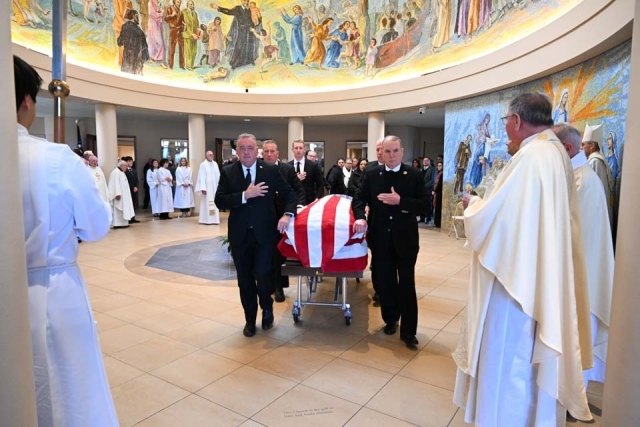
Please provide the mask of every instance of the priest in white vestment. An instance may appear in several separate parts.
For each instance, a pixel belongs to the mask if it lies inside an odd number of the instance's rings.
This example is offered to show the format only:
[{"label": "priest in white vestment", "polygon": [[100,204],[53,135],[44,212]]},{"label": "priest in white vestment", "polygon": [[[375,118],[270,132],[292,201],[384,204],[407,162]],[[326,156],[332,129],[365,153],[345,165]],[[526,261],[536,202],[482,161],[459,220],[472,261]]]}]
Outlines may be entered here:
[{"label": "priest in white vestment", "polygon": [[103,171],[98,165],[98,158],[94,155],[90,155],[88,160],[89,164],[89,170],[96,183],[97,187],[102,198],[105,202],[109,203],[109,195],[106,178]]},{"label": "priest in white vestment", "polygon": [[162,159],[160,162],[160,167],[156,171],[156,180],[158,184],[157,189],[157,210],[159,214],[159,218],[162,220],[168,220],[172,219],[169,214],[174,211],[173,198],[173,177],[170,170],[168,169],[169,165],[168,159]]},{"label": "priest in white vestment", "polygon": [[176,189],[174,199],[174,207],[181,210],[181,217],[186,217],[188,212],[190,212],[191,208],[195,206],[193,188],[192,172],[188,164],[188,160],[185,158],[181,158],[180,161],[179,166],[176,170]]},{"label": "priest in white vestment", "polygon": [[195,191],[201,194],[199,216],[199,223],[204,224],[220,224],[220,216],[219,211],[215,204],[215,196],[217,189],[220,176],[220,171],[218,166],[214,159],[213,151],[206,152],[206,159],[200,164]]},{"label": "priest in white vestment", "polygon": [[133,202],[131,197],[131,193],[126,175],[124,171],[128,168],[127,162],[123,160],[119,160],[116,168],[110,174],[108,187],[109,191],[109,201],[112,207],[113,225],[114,229],[129,227],[129,220],[135,216]]},{"label": "priest in white vestment", "polygon": [[550,129],[552,106],[547,98],[538,94],[522,94],[512,101],[504,120],[509,140],[507,146],[511,159],[497,179],[490,195],[485,200],[466,194],[465,228],[472,254],[466,318],[461,329],[460,343],[453,356],[458,368],[453,402],[465,410],[465,422],[488,427],[534,427],[565,426],[565,409],[578,420],[591,420],[582,374],[583,369],[590,368],[593,363],[590,341],[589,306],[576,191],[570,161],[564,149]]},{"label": "priest in white vestment", "polygon": [[153,159],[151,167],[147,170],[146,177],[146,181],[149,188],[149,199],[151,206],[152,216],[159,216],[158,208],[157,195],[157,189],[158,183],[156,177],[156,172],[159,166],[158,160]]},{"label": "priest in white vestment", "polygon": [[591,328],[594,359],[594,367],[584,373],[586,388],[589,380],[604,383],[605,378],[606,361],[614,271],[614,253],[611,233],[608,217],[608,204],[602,184],[598,176],[590,167],[585,153],[580,150],[581,134],[575,127],[566,124],[554,126],[553,130],[565,147],[572,161],[577,190],[586,265],[591,311]]},{"label": "priest in white vestment", "polygon": [[587,122],[585,129],[581,146],[588,160],[589,165],[601,180],[604,189],[607,202],[609,219],[611,224],[613,223],[613,199],[612,195],[615,190],[615,185],[608,162],[601,152],[604,136],[604,128],[603,124],[591,126]]},{"label": "priest in white vestment", "polygon": [[65,144],[56,144],[29,135],[28,129],[34,121],[36,109],[35,98],[42,81],[35,70],[19,58],[14,57],[14,72],[17,106],[19,165],[22,194],[28,285],[28,296],[37,410],[37,425],[43,427],[115,427],[119,425],[112,399],[88,294],[77,260],[78,250],[77,238],[87,241],[98,241],[108,233],[111,220],[110,206],[103,201],[88,169],[80,158]]}]

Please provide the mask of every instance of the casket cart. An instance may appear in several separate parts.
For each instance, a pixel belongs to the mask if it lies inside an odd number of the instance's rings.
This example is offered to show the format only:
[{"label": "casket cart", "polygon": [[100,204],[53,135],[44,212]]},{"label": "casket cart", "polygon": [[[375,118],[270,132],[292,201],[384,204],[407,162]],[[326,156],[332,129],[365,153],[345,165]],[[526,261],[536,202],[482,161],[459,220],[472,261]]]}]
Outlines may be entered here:
[{"label": "casket cart", "polygon": [[[350,325],[351,321],[350,305],[347,301],[347,282],[349,278],[363,278],[363,269],[367,266],[368,254],[366,242],[362,233],[356,235],[353,231],[354,218],[351,209],[351,198],[343,195],[328,195],[304,208],[292,219],[286,232],[278,245],[278,249],[287,259],[282,268],[282,275],[297,276],[297,295],[292,311],[294,322],[299,322],[304,305],[329,306],[340,307],[344,313],[346,325]],[[323,277],[336,277],[336,283],[333,302],[314,302],[312,298],[317,289],[318,279]],[[307,277],[307,295],[303,301],[302,277]],[[338,301],[338,296],[342,294],[342,301]]]}]

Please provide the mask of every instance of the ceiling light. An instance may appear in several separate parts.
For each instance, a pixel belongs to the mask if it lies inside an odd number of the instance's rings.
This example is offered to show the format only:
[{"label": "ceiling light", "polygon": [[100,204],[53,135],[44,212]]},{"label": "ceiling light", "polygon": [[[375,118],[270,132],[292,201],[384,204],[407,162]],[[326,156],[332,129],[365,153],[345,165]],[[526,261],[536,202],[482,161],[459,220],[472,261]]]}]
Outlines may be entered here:
[{"label": "ceiling light", "polygon": [[245,118],[244,121],[246,122],[250,122],[251,120],[252,119]]}]

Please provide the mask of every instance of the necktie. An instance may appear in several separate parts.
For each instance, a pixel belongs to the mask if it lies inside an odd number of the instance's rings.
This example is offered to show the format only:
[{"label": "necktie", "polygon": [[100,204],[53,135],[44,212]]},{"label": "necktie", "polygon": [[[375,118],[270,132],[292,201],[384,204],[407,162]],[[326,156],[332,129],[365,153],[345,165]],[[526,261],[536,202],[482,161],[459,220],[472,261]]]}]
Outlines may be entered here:
[{"label": "necktie", "polygon": [[248,187],[251,183],[252,179],[251,174],[251,172],[249,168],[247,168],[246,171],[246,175],[245,179],[247,186]]},{"label": "necktie", "polygon": [[299,174],[300,172],[300,163],[298,160],[296,168],[296,173]]}]

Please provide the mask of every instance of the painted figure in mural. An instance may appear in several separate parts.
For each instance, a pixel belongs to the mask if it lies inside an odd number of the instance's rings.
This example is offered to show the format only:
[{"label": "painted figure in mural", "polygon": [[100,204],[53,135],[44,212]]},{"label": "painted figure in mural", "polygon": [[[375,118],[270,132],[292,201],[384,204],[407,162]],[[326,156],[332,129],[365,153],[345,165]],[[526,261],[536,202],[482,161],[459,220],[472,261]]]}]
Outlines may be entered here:
[{"label": "painted figure in mural", "polygon": [[43,10],[39,5],[37,0],[12,0],[11,4],[13,14],[12,19],[19,25],[24,26],[28,25],[33,28],[45,26],[44,21],[40,17],[36,11],[43,16],[49,15],[51,11],[49,10]]},{"label": "painted figure in mural", "polygon": [[492,6],[492,0],[470,0],[469,7],[469,12],[467,20],[467,33],[469,36],[469,42],[474,32],[486,24],[490,25]]},{"label": "painted figure in mural", "polygon": [[149,54],[150,60],[157,62],[164,68],[166,68],[165,62],[166,50],[163,33],[163,8],[160,0],[149,0],[149,9],[150,19],[148,25],[148,30],[147,34]]},{"label": "painted figure in mural", "polygon": [[208,64],[209,56],[209,36],[207,32],[207,25],[203,24],[200,24],[200,33],[201,35],[200,40],[202,44],[202,54],[199,61],[197,66],[202,67],[203,63]]},{"label": "painted figure in mural", "polygon": [[558,104],[554,109],[553,114],[553,118],[554,124],[563,123],[569,123],[568,110],[567,101],[568,103],[569,91],[565,87],[562,91],[560,100]]},{"label": "painted figure in mural", "polygon": [[366,66],[365,73],[365,77],[369,77],[373,78],[375,74],[374,67],[375,69],[375,62],[378,51],[376,38],[372,38],[366,54],[365,61]]},{"label": "painted figure in mural", "polygon": [[280,60],[279,55],[279,51],[277,47],[272,44],[271,37],[271,24],[267,21],[268,31],[264,29],[260,30],[260,34],[258,34],[254,28],[250,30],[255,37],[262,43],[263,47],[263,51],[266,58],[260,65],[260,72],[264,72],[264,67],[267,63]]},{"label": "painted figure in mural", "polygon": [[193,0],[189,0],[187,3],[187,8],[182,10],[185,26],[182,35],[184,41],[185,61],[185,66],[187,70],[193,70],[198,48],[197,43],[200,36],[200,25],[198,16],[195,10],[195,5]]},{"label": "painted figure in mural", "polygon": [[123,58],[121,71],[129,73],[142,75],[144,63],[149,59],[149,53],[145,34],[139,26],[139,15],[137,11],[130,9],[127,13],[127,20],[122,26],[120,35],[117,40],[118,47],[123,47]]},{"label": "painted figure in mural", "polygon": [[[125,16],[128,10],[132,10],[133,8],[131,0],[114,0],[113,5],[114,9],[114,13],[113,22],[112,26],[115,32],[116,40],[120,37],[121,29],[125,21]],[[123,55],[123,47],[118,45],[118,65],[122,67]]]},{"label": "painted figure in mural", "polygon": [[209,43],[208,47],[209,55],[208,63],[210,67],[214,67],[221,62],[221,54],[224,49],[224,44],[225,38],[221,26],[221,17],[215,17],[214,20],[209,23],[207,27],[207,33],[209,37]]},{"label": "painted figure in mural", "polygon": [[435,53],[435,49],[439,48],[444,44],[448,42],[451,36],[451,0],[433,0],[432,3],[437,6],[438,13],[437,14],[437,30],[432,42],[431,53]]},{"label": "painted figure in mural", "polygon": [[453,192],[456,193],[463,191],[464,176],[466,172],[470,158],[471,154],[470,149],[470,144],[472,140],[472,135],[468,135],[466,139],[460,142],[455,156],[456,166],[456,175]]},{"label": "painted figure in mural", "polygon": [[323,41],[328,40],[329,38],[329,28],[333,22],[333,18],[326,18],[322,23],[316,24],[310,19],[309,21],[312,26],[314,31],[311,42],[311,47],[307,53],[304,61],[304,65],[309,68],[309,64],[317,63],[319,68],[323,70],[322,64],[326,54],[326,50]]},{"label": "painted figure in mural", "polygon": [[614,182],[617,182],[618,177],[620,168],[619,163],[618,155],[616,149],[617,137],[615,132],[610,132],[607,138],[607,160],[611,173]]},{"label": "painted figure in mural", "polygon": [[173,0],[173,4],[166,8],[164,15],[164,19],[167,23],[169,27],[169,58],[168,60],[169,68],[173,69],[174,61],[175,57],[176,45],[178,46],[179,65],[181,69],[185,69],[184,46],[184,41],[182,34],[185,28],[184,16],[181,10],[180,11],[181,0]]},{"label": "painted figure in mural", "polygon": [[383,17],[380,21],[379,28],[377,32],[375,33],[375,37],[376,39],[381,41],[384,36],[388,31],[388,21],[386,17]]},{"label": "painted figure in mural", "polygon": [[149,0],[138,0],[139,5],[140,25],[144,33],[147,33],[148,29],[149,13]]},{"label": "painted figure in mural", "polygon": [[256,3],[252,1],[252,2],[249,3],[249,7],[251,14],[251,19],[255,27],[257,27],[261,24],[262,20],[262,17],[260,9],[258,8]]},{"label": "painted figure in mural", "polygon": [[287,40],[286,33],[284,29],[279,22],[275,22],[273,25],[274,30],[273,37],[277,45],[279,52],[280,57],[284,63],[291,63],[291,54]]},{"label": "painted figure in mural", "polygon": [[296,4],[293,8],[293,17],[289,16],[285,8],[281,9],[282,15],[282,19],[287,23],[292,25],[291,40],[290,38],[291,46],[291,65],[298,63],[303,63],[306,55],[303,43],[302,25],[303,15],[301,7]]},{"label": "painted figure in mural", "polygon": [[385,44],[396,39],[398,37],[398,33],[395,29],[396,21],[394,18],[390,18],[389,21],[389,28],[382,38],[382,44]]},{"label": "painted figure in mural", "polygon": [[469,176],[469,180],[475,188],[481,183],[484,174],[485,158],[484,154],[485,152],[485,141],[481,141],[483,142],[477,145],[476,150],[473,156],[473,160]]},{"label": "painted figure in mural", "polygon": [[327,53],[324,62],[324,66],[332,68],[339,68],[340,57],[342,56],[341,51],[344,44],[348,43],[347,27],[350,23],[346,21],[330,34],[331,41],[327,49]]},{"label": "painted figure in mural", "polygon": [[455,17],[456,21],[456,25],[454,29],[454,33],[461,37],[466,37],[468,33],[467,29],[468,27],[467,23],[467,19],[469,14],[469,9],[471,0],[460,0],[458,4],[457,12]]},{"label": "painted figure in mural", "polygon": [[350,25],[349,36],[349,40],[351,43],[351,57],[354,61],[354,67],[359,68],[361,63],[360,58],[360,51],[361,35],[356,25],[356,21],[351,21],[349,25]]},{"label": "painted figure in mural", "polygon": [[213,80],[222,79],[226,78],[229,73],[229,71],[223,67],[219,67],[216,71],[213,71],[208,73],[203,76],[200,77],[203,78],[203,82],[206,83],[213,81]]},{"label": "painted figure in mural", "polygon": [[257,27],[252,20],[252,13],[249,8],[249,0],[242,0],[242,4],[230,9],[221,7],[216,4],[212,4],[211,7],[226,15],[234,16],[229,36],[232,40],[233,46],[233,51],[229,60],[232,69],[234,69],[248,65],[253,65],[258,56],[258,40],[250,33],[250,29]]}]

